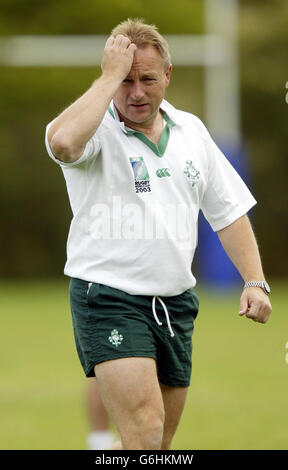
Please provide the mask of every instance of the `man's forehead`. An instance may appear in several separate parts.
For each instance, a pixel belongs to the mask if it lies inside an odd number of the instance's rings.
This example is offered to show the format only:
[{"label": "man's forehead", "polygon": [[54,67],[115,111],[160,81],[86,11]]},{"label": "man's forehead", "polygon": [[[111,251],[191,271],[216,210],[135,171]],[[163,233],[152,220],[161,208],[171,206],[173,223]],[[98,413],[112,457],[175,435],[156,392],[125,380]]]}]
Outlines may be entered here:
[{"label": "man's forehead", "polygon": [[134,58],[130,73],[134,71],[152,72],[154,68],[155,71],[162,70],[164,64],[164,60],[160,55],[156,48],[151,45],[149,45],[142,47],[137,47],[137,48],[134,54]]}]

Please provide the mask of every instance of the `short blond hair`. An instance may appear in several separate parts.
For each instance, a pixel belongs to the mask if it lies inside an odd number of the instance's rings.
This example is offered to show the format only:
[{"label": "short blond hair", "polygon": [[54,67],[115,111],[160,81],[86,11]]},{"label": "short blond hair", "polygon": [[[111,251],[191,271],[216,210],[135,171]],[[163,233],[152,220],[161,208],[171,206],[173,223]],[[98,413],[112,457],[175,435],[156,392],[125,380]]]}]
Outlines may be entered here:
[{"label": "short blond hair", "polygon": [[128,18],[128,19],[122,22],[118,25],[112,30],[111,35],[115,37],[120,34],[125,36],[138,47],[143,47],[147,45],[151,45],[156,48],[156,49],[164,61],[164,66],[166,72],[169,67],[171,62],[171,58],[167,41],[164,38],[158,31],[156,25],[151,25],[145,24],[143,19],[135,18],[137,19],[132,19]]}]

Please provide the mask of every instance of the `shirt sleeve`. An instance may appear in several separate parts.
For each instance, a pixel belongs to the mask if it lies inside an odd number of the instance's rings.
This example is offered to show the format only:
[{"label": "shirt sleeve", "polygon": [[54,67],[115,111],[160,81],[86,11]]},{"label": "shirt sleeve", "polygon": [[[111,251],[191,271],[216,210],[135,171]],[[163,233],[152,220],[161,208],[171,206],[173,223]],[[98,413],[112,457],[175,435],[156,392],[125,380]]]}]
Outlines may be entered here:
[{"label": "shirt sleeve", "polygon": [[206,189],[203,196],[201,206],[202,212],[214,231],[218,231],[231,224],[240,217],[246,214],[257,202],[246,185],[239,175],[227,159],[214,142],[208,133],[209,137],[206,141],[208,157],[208,177]]},{"label": "shirt sleeve", "polygon": [[53,154],[52,150],[48,141],[48,132],[50,127],[54,121],[52,121],[46,126],[45,139],[45,143],[48,154],[52,159],[54,161],[62,167],[70,167],[75,166],[93,157],[97,156],[100,150],[101,146],[100,140],[96,132],[89,141],[88,141],[82,154],[76,161],[70,163],[64,162],[59,159]]}]

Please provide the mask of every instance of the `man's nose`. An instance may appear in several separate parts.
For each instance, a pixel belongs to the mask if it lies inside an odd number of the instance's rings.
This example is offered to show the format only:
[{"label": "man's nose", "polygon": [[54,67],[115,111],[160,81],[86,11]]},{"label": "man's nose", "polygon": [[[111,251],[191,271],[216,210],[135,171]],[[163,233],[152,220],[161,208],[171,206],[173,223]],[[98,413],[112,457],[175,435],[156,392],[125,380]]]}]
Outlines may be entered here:
[{"label": "man's nose", "polygon": [[132,99],[136,101],[140,101],[143,97],[144,96],[144,92],[143,87],[140,81],[135,80],[133,83],[131,91],[131,95]]}]

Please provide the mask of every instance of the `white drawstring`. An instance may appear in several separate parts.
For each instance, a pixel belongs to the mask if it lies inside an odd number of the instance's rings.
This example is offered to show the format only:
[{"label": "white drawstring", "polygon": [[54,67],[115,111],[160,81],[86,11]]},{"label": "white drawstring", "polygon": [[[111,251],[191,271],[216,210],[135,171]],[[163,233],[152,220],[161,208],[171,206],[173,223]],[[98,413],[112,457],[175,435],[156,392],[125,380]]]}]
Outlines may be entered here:
[{"label": "white drawstring", "polygon": [[92,285],[92,282],[89,282],[88,284],[87,293],[88,296],[90,289]]},{"label": "white drawstring", "polygon": [[160,297],[156,296],[154,296],[152,302],[152,311],[155,319],[158,325],[161,326],[162,324],[158,318],[155,307],[156,299],[156,297],[161,304],[164,310],[166,317],[167,323],[171,336],[172,337],[176,336],[175,335],[172,329],[170,322],[169,314],[165,304]]}]

